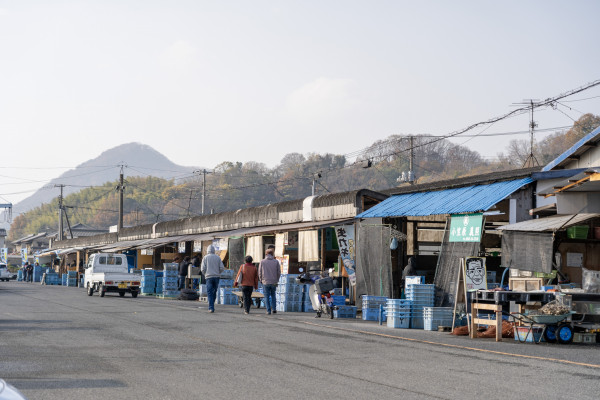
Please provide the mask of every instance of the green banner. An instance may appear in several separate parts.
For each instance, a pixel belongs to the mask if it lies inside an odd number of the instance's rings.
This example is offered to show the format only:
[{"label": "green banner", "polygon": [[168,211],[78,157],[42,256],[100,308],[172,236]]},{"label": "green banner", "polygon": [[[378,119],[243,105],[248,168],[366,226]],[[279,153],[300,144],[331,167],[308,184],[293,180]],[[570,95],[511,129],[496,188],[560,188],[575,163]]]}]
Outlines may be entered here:
[{"label": "green banner", "polygon": [[481,238],[483,217],[482,213],[478,213],[474,214],[466,214],[452,215],[451,217],[449,242],[480,242]]}]

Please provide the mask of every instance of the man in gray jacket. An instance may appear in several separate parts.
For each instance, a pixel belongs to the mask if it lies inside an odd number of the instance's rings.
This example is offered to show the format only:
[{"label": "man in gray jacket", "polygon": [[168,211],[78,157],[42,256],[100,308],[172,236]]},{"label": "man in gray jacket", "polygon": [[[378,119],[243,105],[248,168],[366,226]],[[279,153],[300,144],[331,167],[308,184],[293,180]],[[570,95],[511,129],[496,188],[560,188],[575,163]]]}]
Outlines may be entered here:
[{"label": "man in gray jacket", "polygon": [[280,264],[278,260],[274,258],[275,247],[271,245],[268,248],[266,252],[266,257],[260,262],[258,270],[258,279],[263,285],[266,309],[267,309],[266,314],[270,316],[271,312],[276,313],[276,289],[281,273]]},{"label": "man in gray jacket", "polygon": [[214,313],[214,304],[216,297],[216,293],[219,285],[220,277],[225,268],[220,257],[215,254],[215,249],[213,245],[209,245],[207,251],[207,255],[202,259],[201,268],[201,273],[205,276],[209,308],[209,313]]}]

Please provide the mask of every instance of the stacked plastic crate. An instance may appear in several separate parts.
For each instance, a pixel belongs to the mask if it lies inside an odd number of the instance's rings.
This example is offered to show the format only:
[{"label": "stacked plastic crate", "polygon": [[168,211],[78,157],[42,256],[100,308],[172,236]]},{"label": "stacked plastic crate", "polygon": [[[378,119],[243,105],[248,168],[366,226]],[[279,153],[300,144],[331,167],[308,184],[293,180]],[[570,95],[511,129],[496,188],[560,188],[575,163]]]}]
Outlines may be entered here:
[{"label": "stacked plastic crate", "polygon": [[391,328],[410,328],[411,308],[411,301],[404,299],[388,299],[386,307],[387,326]]},{"label": "stacked plastic crate", "polygon": [[423,311],[424,325],[424,330],[437,330],[439,326],[452,326],[453,314],[453,307],[424,307]]},{"label": "stacked plastic crate", "polygon": [[21,269],[19,269],[17,275],[17,281],[23,281],[24,278],[23,274],[23,270]]},{"label": "stacked plastic crate", "polygon": [[237,305],[237,296],[232,294],[233,290],[234,277],[235,271],[231,269],[225,269],[221,274],[219,282],[219,286],[217,294],[217,304],[232,305]]},{"label": "stacked plastic crate", "polygon": [[[67,286],[68,276],[68,274],[67,273],[63,273],[62,276],[61,282],[62,286]],[[48,276],[48,275],[49,274],[45,275]],[[46,284],[48,284],[47,282]]]},{"label": "stacked plastic crate", "polygon": [[163,271],[155,271],[156,282],[155,285],[155,292],[158,296],[159,295],[163,294]]},{"label": "stacked plastic crate", "polygon": [[334,318],[352,318],[352,319],[356,318],[357,312],[357,308],[358,307],[354,306],[340,305],[342,306],[337,306],[333,311]]},{"label": "stacked plastic crate", "polygon": [[33,282],[37,282],[37,283],[41,282],[42,274],[43,274],[42,267],[40,266],[34,266],[33,269]]},{"label": "stacked plastic crate", "polygon": [[140,272],[142,272],[140,292],[143,295],[151,295],[155,293],[156,279],[156,275],[154,269],[145,269]]},{"label": "stacked plastic crate", "polygon": [[312,285],[308,284],[303,284],[302,286],[301,284],[302,296],[302,312],[314,312],[314,311],[310,297],[310,289]]},{"label": "stacked plastic crate", "polygon": [[45,278],[45,282],[43,282],[47,285],[60,285],[61,283],[59,277],[59,275],[53,271],[46,273]]},{"label": "stacked plastic crate", "polygon": [[411,328],[416,329],[424,329],[423,311],[424,307],[434,307],[435,286],[432,284],[411,284],[407,285],[406,294],[406,299],[412,301],[411,318]]},{"label": "stacked plastic crate", "polygon": [[178,284],[178,263],[164,263],[163,276],[163,288],[162,297],[176,297],[179,295]]},{"label": "stacked plastic crate", "polygon": [[276,296],[277,305],[276,308],[278,312],[301,312],[303,305],[303,285],[296,283],[297,274],[282,274],[277,287]]},{"label": "stacked plastic crate", "polygon": [[68,271],[67,274],[67,281],[66,283],[68,287],[76,287],[77,285],[77,271]]},{"label": "stacked plastic crate", "polygon": [[[387,302],[387,297],[383,296],[362,295],[362,319],[370,321],[378,321],[381,307],[385,309]],[[385,311],[383,314],[383,321],[386,321]]]}]

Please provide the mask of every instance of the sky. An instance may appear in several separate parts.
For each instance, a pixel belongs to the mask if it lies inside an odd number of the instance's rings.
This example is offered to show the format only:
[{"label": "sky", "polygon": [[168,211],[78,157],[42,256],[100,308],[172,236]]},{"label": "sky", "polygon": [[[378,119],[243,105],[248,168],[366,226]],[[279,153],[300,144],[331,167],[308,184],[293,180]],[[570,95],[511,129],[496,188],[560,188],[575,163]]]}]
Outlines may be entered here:
[{"label": "sky", "polygon": [[[0,0],[0,202],[16,203],[62,173],[123,143],[138,142],[151,146],[177,164],[212,168],[224,161],[257,161],[274,168],[288,152],[351,154],[391,135],[447,135],[478,122],[504,115],[525,99],[547,99],[600,79],[597,21],[600,2],[592,0],[556,1],[401,1],[255,0],[251,1],[65,0]],[[584,113],[600,114],[600,85],[565,99],[555,108],[536,109],[534,117],[538,125],[537,141],[560,127],[569,126]],[[452,143],[462,144],[490,159],[497,157],[511,139],[528,139],[528,134],[453,138]],[[524,114],[468,132],[473,135],[528,131],[529,115]]]}]

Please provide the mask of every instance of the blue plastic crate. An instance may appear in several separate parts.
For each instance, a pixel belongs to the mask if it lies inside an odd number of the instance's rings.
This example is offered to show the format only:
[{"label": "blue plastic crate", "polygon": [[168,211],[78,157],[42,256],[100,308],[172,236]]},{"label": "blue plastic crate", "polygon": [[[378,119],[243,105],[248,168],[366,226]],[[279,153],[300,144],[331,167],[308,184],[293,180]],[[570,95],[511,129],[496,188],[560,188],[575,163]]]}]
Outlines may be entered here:
[{"label": "blue plastic crate", "polygon": [[302,302],[293,301],[295,302],[289,301],[291,302],[277,302],[276,309],[279,312],[301,312],[302,310]]},{"label": "blue plastic crate", "polygon": [[292,283],[288,284],[279,284],[277,287],[276,292],[279,293],[301,293],[303,288],[303,285],[295,284],[296,283]]},{"label": "blue plastic crate", "polygon": [[[371,321],[378,321],[379,319],[379,312],[380,312],[379,308],[363,308],[362,311],[362,320]],[[384,311],[383,313],[383,317],[382,321],[386,321],[386,315]]]},{"label": "blue plastic crate", "polygon": [[357,307],[355,306],[338,306],[340,307],[336,307],[333,311],[334,318],[356,318],[357,311]]},{"label": "blue plastic crate", "polygon": [[220,278],[223,279],[233,279],[235,274],[235,271],[231,269],[226,269],[221,273]]},{"label": "blue plastic crate", "polygon": [[219,287],[232,287],[234,283],[233,279],[220,279],[219,282]]},{"label": "blue plastic crate", "polygon": [[346,297],[344,296],[332,295],[334,296],[331,296],[333,300],[333,305],[336,306],[345,306],[346,302]]},{"label": "blue plastic crate", "polygon": [[300,275],[298,274],[282,274],[280,277],[279,282],[280,286],[282,284],[296,284],[296,278]]},{"label": "blue plastic crate", "polygon": [[394,313],[387,316],[387,326],[391,328],[409,328],[411,319],[409,313]]}]

